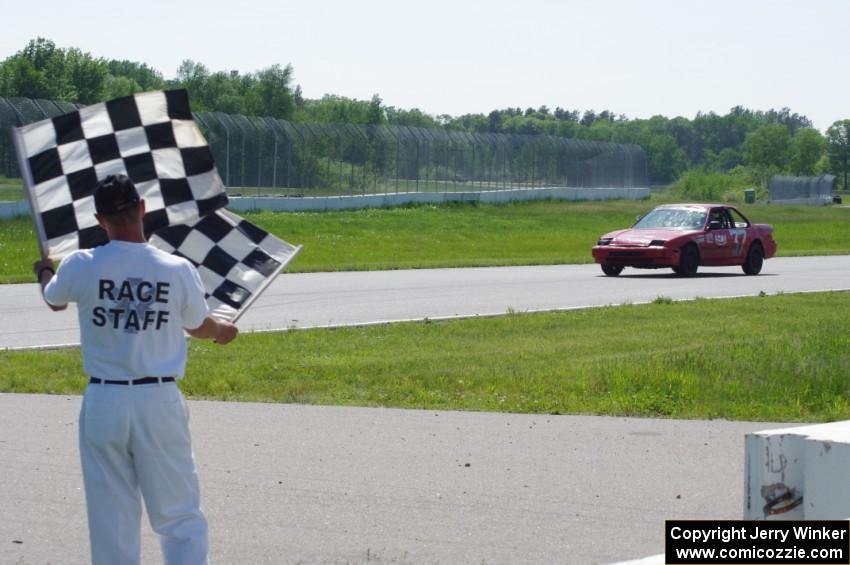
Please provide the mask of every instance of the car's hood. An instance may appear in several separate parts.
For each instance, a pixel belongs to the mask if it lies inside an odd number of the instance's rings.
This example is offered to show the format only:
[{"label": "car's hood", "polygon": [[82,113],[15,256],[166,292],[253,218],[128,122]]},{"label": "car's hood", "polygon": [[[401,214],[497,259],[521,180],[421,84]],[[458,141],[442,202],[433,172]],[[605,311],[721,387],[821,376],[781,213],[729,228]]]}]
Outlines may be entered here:
[{"label": "car's hood", "polygon": [[611,238],[610,244],[616,245],[642,247],[646,247],[653,241],[665,241],[689,235],[698,232],[690,230],[686,231],[667,229],[626,229],[608,233],[602,237],[604,239]]}]

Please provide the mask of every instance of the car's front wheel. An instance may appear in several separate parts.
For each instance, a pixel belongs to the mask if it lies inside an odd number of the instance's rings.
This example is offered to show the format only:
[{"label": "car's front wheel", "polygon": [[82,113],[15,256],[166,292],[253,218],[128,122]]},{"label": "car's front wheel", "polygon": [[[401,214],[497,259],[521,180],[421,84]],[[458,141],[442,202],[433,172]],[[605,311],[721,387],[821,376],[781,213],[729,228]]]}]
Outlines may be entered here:
[{"label": "car's front wheel", "polygon": [[624,267],[620,265],[602,264],[601,268],[603,272],[606,276],[617,276],[623,271]]},{"label": "car's front wheel", "polygon": [[758,275],[762,269],[764,258],[764,253],[760,243],[757,242],[752,244],[748,252],[746,260],[742,267],[745,274],[750,275]]},{"label": "car's front wheel", "polygon": [[699,250],[693,245],[688,245],[681,250],[680,262],[678,268],[674,268],[674,270],[678,275],[690,277],[695,275],[697,272],[699,264]]}]

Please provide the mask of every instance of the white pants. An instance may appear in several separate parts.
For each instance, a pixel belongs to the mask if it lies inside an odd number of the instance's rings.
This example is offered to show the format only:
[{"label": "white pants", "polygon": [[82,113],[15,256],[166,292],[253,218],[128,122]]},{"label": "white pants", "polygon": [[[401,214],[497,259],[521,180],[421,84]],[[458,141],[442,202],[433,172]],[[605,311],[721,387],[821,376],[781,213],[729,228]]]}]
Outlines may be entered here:
[{"label": "white pants", "polygon": [[174,382],[136,386],[126,385],[89,384],[84,396],[80,417],[80,450],[88,513],[92,561],[92,565],[140,565],[141,501],[143,497],[153,531],[159,534],[165,565],[206,565],[208,561],[208,535],[206,519],[200,509],[200,491],[194,462],[188,425],[188,408],[182,394]]}]

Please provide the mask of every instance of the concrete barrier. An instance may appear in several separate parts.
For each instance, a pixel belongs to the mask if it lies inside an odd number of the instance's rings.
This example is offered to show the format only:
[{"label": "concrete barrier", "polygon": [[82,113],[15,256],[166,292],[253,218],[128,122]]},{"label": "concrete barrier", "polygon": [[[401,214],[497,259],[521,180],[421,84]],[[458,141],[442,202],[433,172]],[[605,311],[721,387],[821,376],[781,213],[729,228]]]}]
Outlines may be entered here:
[{"label": "concrete barrier", "polygon": [[831,194],[829,195],[824,195],[806,198],[782,199],[770,199],[768,203],[778,205],[797,205],[824,206],[833,204],[833,199]]},{"label": "concrete barrier", "polygon": [[508,203],[506,202],[554,199],[559,200],[606,200],[621,199],[636,200],[649,198],[649,188],[580,188],[552,187],[548,188],[520,189],[497,191],[465,192],[414,192],[348,196],[308,197],[266,197],[232,196],[228,207],[233,210],[246,211],[315,211],[389,207],[410,204],[438,204],[455,202]]},{"label": "concrete barrier", "polygon": [[744,519],[766,520],[833,519],[842,520],[850,516],[850,490],[846,486],[850,463],[850,420],[817,425],[809,425],[747,434],[745,438],[745,484]]},{"label": "concrete barrier", "polygon": [[[619,199],[636,200],[649,198],[650,192],[649,188],[583,188],[552,187],[548,188],[520,189],[497,191],[463,192],[416,192],[363,195],[316,197],[265,197],[231,196],[228,208],[237,211],[285,211],[292,212],[355,209],[389,207],[411,204],[437,204],[461,202],[504,203],[515,201],[546,200],[610,200]],[[0,201],[0,218],[5,219],[29,214],[29,203],[25,201]]]},{"label": "concrete barrier", "polygon": [[0,219],[8,219],[16,217],[29,215],[29,203],[25,200],[20,201],[0,201]]}]

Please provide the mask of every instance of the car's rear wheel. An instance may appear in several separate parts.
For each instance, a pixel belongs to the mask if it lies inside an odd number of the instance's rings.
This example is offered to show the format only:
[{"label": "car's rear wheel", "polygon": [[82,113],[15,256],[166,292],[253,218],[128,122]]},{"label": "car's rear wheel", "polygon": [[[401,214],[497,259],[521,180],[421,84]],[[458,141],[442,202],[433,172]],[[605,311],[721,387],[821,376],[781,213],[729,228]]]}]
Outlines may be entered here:
[{"label": "car's rear wheel", "polygon": [[624,267],[620,265],[602,264],[601,268],[604,274],[608,276],[617,276],[623,271]]},{"label": "car's rear wheel", "polygon": [[755,242],[750,246],[745,263],[742,266],[744,273],[748,275],[758,275],[762,269],[764,258],[764,252],[760,242]]},{"label": "car's rear wheel", "polygon": [[680,265],[673,270],[679,275],[688,277],[693,276],[697,273],[699,262],[699,250],[693,245],[688,245],[681,250]]}]

